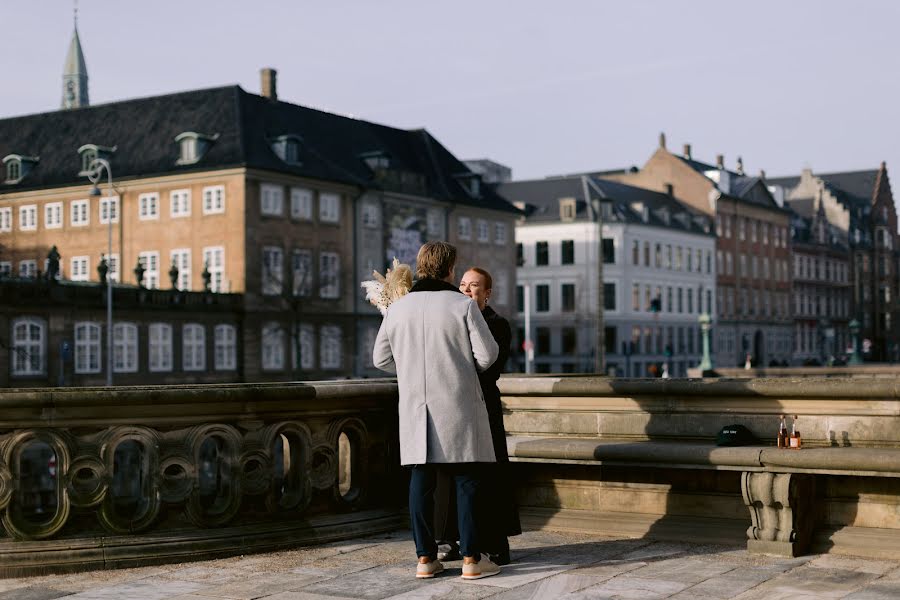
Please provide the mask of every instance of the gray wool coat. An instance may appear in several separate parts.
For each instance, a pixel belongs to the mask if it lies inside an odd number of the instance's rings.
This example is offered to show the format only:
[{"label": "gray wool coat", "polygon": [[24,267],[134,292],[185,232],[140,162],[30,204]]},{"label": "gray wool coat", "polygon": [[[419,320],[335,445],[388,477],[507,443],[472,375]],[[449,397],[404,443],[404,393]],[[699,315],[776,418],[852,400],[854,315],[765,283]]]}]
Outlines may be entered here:
[{"label": "gray wool coat", "polygon": [[476,303],[447,284],[444,291],[414,291],[391,304],[379,330],[373,350],[373,360],[376,368],[397,374],[399,393],[399,429],[401,465],[435,463],[495,462],[488,416],[477,372],[488,368],[498,356],[498,347]]}]

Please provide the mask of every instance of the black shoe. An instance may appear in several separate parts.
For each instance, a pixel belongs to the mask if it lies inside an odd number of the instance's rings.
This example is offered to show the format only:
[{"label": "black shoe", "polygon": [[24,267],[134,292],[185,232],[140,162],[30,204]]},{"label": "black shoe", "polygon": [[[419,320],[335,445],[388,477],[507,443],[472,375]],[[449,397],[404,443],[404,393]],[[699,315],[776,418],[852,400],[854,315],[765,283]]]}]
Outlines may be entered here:
[{"label": "black shoe", "polygon": [[437,554],[438,560],[445,561],[454,561],[462,559],[458,543],[451,542],[449,543],[439,543],[438,553]]},{"label": "black shoe", "polygon": [[509,550],[496,554],[490,554],[488,555],[491,561],[496,564],[501,566],[510,564],[511,560]]}]

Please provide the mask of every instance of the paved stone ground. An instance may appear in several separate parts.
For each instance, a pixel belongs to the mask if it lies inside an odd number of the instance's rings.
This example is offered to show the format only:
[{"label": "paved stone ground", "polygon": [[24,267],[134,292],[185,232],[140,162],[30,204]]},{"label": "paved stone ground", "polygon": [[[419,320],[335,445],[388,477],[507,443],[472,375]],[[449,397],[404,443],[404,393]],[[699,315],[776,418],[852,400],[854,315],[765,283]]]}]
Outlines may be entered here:
[{"label": "paved stone ground", "polygon": [[315,600],[367,599],[424,600],[449,599],[472,600],[569,599],[685,599],[794,600],[829,599],[876,600],[900,598],[900,561],[881,561],[826,555],[789,559],[748,555],[742,548],[633,540],[548,532],[529,532],[512,539],[514,564],[504,567],[500,575],[468,583],[460,580],[461,562],[447,563],[448,571],[432,580],[414,579],[414,550],[408,530],[396,533],[295,550],[202,562],[65,575],[0,580],[0,600],[51,600],[59,597],[68,600]]}]

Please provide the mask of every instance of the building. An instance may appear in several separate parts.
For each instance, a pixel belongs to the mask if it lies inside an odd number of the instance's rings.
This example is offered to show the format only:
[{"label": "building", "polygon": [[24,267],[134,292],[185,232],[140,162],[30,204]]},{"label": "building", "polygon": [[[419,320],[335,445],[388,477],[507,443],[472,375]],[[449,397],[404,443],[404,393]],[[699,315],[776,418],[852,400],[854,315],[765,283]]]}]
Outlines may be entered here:
[{"label": "building", "polygon": [[[698,318],[703,311],[713,313],[715,274],[713,258],[715,243],[711,219],[684,206],[668,195],[589,176],[568,176],[504,184],[497,189],[503,196],[525,208],[526,215],[515,230],[520,259],[518,277],[518,323],[523,324],[526,309],[530,312],[535,367],[538,372],[595,372],[596,328],[603,326],[602,347],[606,372],[619,376],[642,377],[662,375],[665,366],[671,376],[686,376],[686,370],[700,363],[702,348]],[[602,273],[603,289],[594,284]],[[525,331],[520,328],[518,339],[525,339]]]},{"label": "building", "polygon": [[[896,297],[900,291],[900,253],[898,243],[896,210],[886,166],[883,162],[878,169],[846,172],[814,174],[811,169],[804,169],[799,176],[770,179],[768,183],[776,194],[783,196],[785,202],[799,213],[817,217],[811,234],[818,239],[824,239],[828,246],[836,246],[827,259],[820,250],[818,267],[807,261],[816,259],[809,255],[806,260],[807,280],[813,277],[836,293],[835,287],[849,287],[849,318],[859,322],[860,351],[865,360],[895,362],[900,360],[900,306]],[[804,319],[798,326],[812,327],[808,306]],[[830,324],[816,324],[817,331],[828,331]],[[815,290],[818,299],[813,305],[818,309],[822,290]],[[828,318],[844,318],[842,310],[836,315],[828,314]],[[831,272],[827,270],[829,260],[832,265]],[[836,264],[838,280],[834,280]]]},{"label": "building", "polygon": [[754,365],[787,364],[792,358],[793,326],[789,298],[791,289],[789,225],[791,212],[779,206],[762,176],[752,177],[746,175],[739,157],[735,171],[725,169],[723,155],[718,155],[715,165],[696,160],[687,143],[682,154],[671,153],[666,147],[665,136],[661,134],[659,147],[641,169],[606,174],[602,177],[653,190],[669,193],[693,210],[715,219],[716,233],[716,286],[717,326],[714,332],[715,364],[719,366],[745,366],[748,355]]},{"label": "building", "polygon": [[[492,303],[500,313],[509,314],[515,277],[514,223],[519,211],[506,202],[425,130],[403,130],[279,101],[274,70],[262,70],[262,96],[231,86],[191,91],[0,120],[0,273],[24,277],[39,277],[52,246],[61,254],[60,277],[73,282],[97,282],[100,262],[106,261],[112,281],[160,288],[173,266],[178,272],[176,287],[182,291],[202,290],[207,273],[211,292],[241,294],[241,381],[327,378],[381,374],[371,366],[371,349],[381,317],[365,301],[359,283],[397,258],[412,264],[421,242],[443,238],[460,247],[460,265],[479,264],[493,273],[497,286]],[[103,171],[100,197],[91,196],[89,179],[98,158],[109,162],[114,180],[110,193]],[[73,42],[78,65],[83,63],[76,32]],[[131,271],[141,265],[141,282],[132,278]],[[111,229],[112,252],[106,247]]]},{"label": "building", "polygon": [[481,175],[483,182],[494,184],[506,183],[512,181],[512,171],[509,167],[488,159],[472,159],[463,161],[470,170]]}]

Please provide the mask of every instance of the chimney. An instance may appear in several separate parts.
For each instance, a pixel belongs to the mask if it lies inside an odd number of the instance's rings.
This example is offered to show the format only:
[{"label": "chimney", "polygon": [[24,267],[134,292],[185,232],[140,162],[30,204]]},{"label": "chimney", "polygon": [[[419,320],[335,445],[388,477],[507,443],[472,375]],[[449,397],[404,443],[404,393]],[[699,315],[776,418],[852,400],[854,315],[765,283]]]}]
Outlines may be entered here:
[{"label": "chimney", "polygon": [[674,193],[673,194],[674,187],[673,189],[673,184],[667,182],[665,185],[666,193],[669,197],[673,197]]},{"label": "chimney", "polygon": [[684,144],[683,149],[683,154],[684,158],[690,159],[692,158],[691,153],[691,145],[689,144]]},{"label": "chimney", "polygon": [[724,155],[722,154],[717,154],[716,157],[716,165],[718,169],[723,170],[724,170]]},{"label": "chimney", "polygon": [[659,147],[663,149],[667,148],[666,147],[666,137],[664,132],[659,133]]},{"label": "chimney", "polygon": [[759,178],[765,182],[766,178],[766,174],[764,170],[762,169],[760,169],[759,174]]},{"label": "chimney", "polygon": [[736,172],[740,175],[744,175],[744,168],[742,159],[739,155],[737,158],[737,163]]},{"label": "chimney", "polygon": [[260,70],[261,80],[261,95],[273,101],[277,101],[277,70],[270,68],[264,68]]}]

